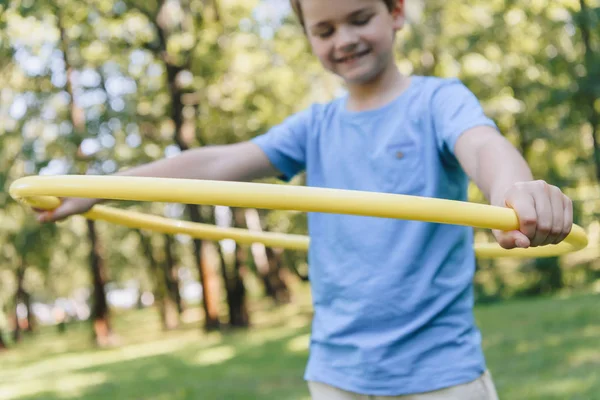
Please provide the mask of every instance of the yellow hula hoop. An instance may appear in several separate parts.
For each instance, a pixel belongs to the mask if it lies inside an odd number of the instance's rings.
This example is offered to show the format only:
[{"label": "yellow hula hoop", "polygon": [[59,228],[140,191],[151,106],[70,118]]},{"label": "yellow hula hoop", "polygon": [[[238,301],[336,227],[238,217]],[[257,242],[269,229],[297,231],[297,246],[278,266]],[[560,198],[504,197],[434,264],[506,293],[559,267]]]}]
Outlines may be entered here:
[{"label": "yellow hula hoop", "polygon": [[[60,203],[59,197],[77,197],[122,200],[194,204],[331,213],[402,219],[469,226],[477,228],[494,229],[506,231],[519,229],[517,215],[512,209],[458,201],[393,194],[257,183],[130,177],[69,175],[65,176],[41,176],[21,178],[12,184],[9,191],[13,198],[27,205],[43,209],[55,209]],[[132,228],[145,229],[171,234],[186,234],[196,238],[212,240],[232,239],[243,244],[260,243],[273,247],[300,250],[308,250],[309,240],[308,236],[263,232],[256,232],[234,228],[222,228],[210,225],[181,221],[97,205],[83,215],[91,220],[102,220]],[[588,238],[583,228],[574,224],[568,237],[561,244],[525,249],[506,250],[495,244],[475,244],[475,255],[480,258],[511,257],[535,258],[557,256],[580,250],[587,246]]]}]

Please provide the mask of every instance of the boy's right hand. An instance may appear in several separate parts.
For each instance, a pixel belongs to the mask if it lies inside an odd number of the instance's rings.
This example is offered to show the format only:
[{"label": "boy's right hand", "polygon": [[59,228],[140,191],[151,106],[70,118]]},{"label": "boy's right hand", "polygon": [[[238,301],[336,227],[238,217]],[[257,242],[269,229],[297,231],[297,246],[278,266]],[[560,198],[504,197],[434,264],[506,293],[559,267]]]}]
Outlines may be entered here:
[{"label": "boy's right hand", "polygon": [[97,199],[85,198],[65,198],[61,200],[61,205],[53,210],[34,210],[38,213],[37,220],[42,223],[57,222],[65,219],[73,215],[84,213],[88,211],[97,203]]}]

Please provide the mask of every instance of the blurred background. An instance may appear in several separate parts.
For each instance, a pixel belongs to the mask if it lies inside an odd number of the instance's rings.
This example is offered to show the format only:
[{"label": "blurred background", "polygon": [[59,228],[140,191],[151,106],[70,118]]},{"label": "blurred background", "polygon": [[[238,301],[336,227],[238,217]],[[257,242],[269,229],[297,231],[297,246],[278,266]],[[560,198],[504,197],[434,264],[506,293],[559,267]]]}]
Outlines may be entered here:
[{"label": "blurred background", "polygon": [[[223,242],[216,243],[129,229],[76,217],[56,225],[39,226],[32,212],[11,199],[7,190],[12,181],[27,175],[107,174],[199,146],[231,143],[252,138],[315,101],[327,101],[345,92],[337,79],[324,73],[314,58],[286,0],[44,0],[0,1],[0,182],[4,189],[0,194],[0,399],[198,399],[309,399],[302,377],[310,331],[310,294],[305,253]],[[398,36],[397,59],[403,73],[460,78],[480,98],[487,112],[528,160],[536,176],[560,187],[575,200],[575,221],[587,230],[591,248],[565,257],[531,260],[480,260],[475,279],[478,323],[483,332],[486,355],[502,399],[600,399],[600,314],[597,306],[600,290],[599,235],[600,189],[600,0],[406,0],[410,22]],[[174,218],[252,229],[306,234],[304,213],[161,204],[119,202],[112,205]],[[471,201],[484,202],[479,190],[471,187]],[[477,232],[477,241],[490,241],[489,232]],[[301,175],[291,184],[303,184]]]}]

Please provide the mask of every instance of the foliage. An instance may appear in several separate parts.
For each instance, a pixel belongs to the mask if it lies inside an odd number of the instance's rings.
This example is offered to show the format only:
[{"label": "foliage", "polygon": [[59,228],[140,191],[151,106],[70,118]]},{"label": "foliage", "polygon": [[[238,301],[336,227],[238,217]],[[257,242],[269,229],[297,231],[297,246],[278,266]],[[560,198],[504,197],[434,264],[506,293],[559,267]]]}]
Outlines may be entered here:
[{"label": "foliage", "polygon": [[[280,1],[200,0],[164,1],[123,0],[119,1],[23,0],[0,4],[0,182],[5,190],[0,195],[2,261],[0,265],[0,310],[12,308],[18,254],[28,254],[30,269],[24,280],[36,300],[53,301],[91,283],[83,268],[89,253],[83,220],[75,218],[61,224],[51,233],[40,231],[34,252],[23,235],[36,229],[30,212],[11,200],[6,190],[12,181],[25,175],[74,173],[105,174],[179,152],[173,141],[176,125],[171,114],[173,84],[182,93],[183,139],[191,146],[231,143],[256,136],[312,102],[326,101],[344,90],[336,79],[324,73],[312,55],[301,29]],[[405,73],[458,76],[480,99],[501,130],[526,156],[537,176],[562,187],[576,200],[576,221],[586,227],[595,245],[600,235],[597,180],[600,176],[599,116],[600,112],[600,3],[596,0],[493,0],[408,2],[415,10],[398,41],[398,64]],[[582,288],[599,279],[595,251],[575,264],[567,257],[543,266],[534,262],[483,264],[476,277],[480,299],[500,299],[523,294],[536,294],[545,290],[536,284],[560,275],[560,284],[552,284],[549,290]],[[126,229],[99,223],[98,228],[110,272],[109,277],[115,284],[136,278],[145,289],[152,285],[136,234]],[[302,213],[268,212],[265,219],[268,230],[306,233],[306,218]],[[122,206],[175,218],[183,218],[183,208],[169,204],[120,204]],[[188,238],[178,236],[180,268],[198,279]],[[307,255],[292,252],[285,259],[303,270]],[[83,118],[83,130],[73,127],[73,118]],[[472,201],[484,201],[479,192],[472,187]],[[67,82],[73,82],[71,103]],[[82,112],[73,111],[74,103]]]}]

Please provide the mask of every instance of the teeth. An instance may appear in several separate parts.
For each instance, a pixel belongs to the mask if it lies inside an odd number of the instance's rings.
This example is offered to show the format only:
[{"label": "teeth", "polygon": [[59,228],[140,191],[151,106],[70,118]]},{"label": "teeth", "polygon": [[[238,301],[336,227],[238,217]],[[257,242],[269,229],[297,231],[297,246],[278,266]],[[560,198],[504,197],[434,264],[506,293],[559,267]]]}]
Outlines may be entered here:
[{"label": "teeth", "polygon": [[347,62],[363,56],[364,55],[366,55],[366,53],[359,53],[357,54],[343,58],[339,61],[342,62]]},{"label": "teeth", "polygon": [[348,57],[347,57],[342,60],[345,62],[358,58],[358,56],[356,55]]}]

